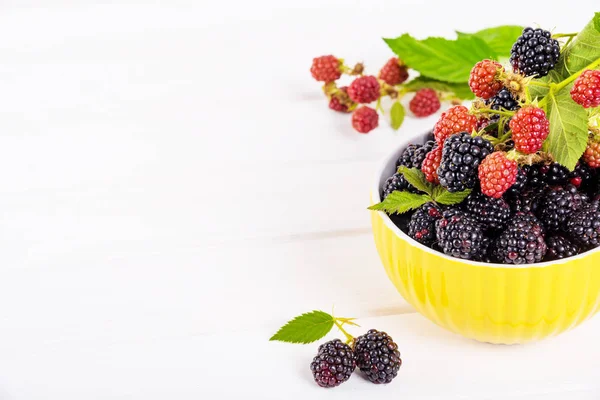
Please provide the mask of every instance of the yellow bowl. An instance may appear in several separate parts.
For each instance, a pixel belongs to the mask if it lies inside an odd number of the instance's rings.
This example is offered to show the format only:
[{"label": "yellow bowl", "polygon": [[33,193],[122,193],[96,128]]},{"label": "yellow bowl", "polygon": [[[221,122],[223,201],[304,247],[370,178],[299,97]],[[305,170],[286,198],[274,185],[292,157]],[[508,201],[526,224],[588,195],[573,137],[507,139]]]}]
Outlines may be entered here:
[{"label": "yellow bowl", "polygon": [[[594,315],[599,310],[600,294],[600,251],[596,249],[562,261],[515,266],[467,261],[451,257],[422,245],[410,238],[396,226],[384,212],[372,212],[372,227],[377,248],[388,276],[401,294],[417,311],[440,326],[469,338],[484,342],[503,344],[523,343],[557,335],[574,327]],[[393,174],[396,162],[402,150],[408,145],[408,140],[387,158],[378,172],[371,196],[372,204],[380,202],[380,188],[387,177]]]}]

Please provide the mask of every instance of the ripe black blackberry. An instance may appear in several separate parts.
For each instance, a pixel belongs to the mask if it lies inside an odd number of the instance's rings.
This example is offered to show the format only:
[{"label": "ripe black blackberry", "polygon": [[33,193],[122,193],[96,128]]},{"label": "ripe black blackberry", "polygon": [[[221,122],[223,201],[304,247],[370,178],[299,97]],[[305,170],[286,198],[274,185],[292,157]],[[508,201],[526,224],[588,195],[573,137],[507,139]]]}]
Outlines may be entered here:
[{"label": "ripe black blackberry", "polygon": [[593,179],[595,176],[595,170],[590,167],[584,162],[580,161],[575,167],[574,171],[570,172],[569,177],[569,183],[570,183],[578,188],[583,189],[589,188],[593,183]]},{"label": "ripe black blackberry", "polygon": [[597,202],[593,202],[592,204],[589,204],[572,214],[567,222],[566,231],[575,243],[586,249],[597,247],[600,245],[600,213]]},{"label": "ripe black blackberry", "polygon": [[414,168],[421,169],[424,160],[426,156],[436,145],[435,140],[428,140],[427,142],[415,150],[414,154],[411,158],[412,167]]},{"label": "ripe black blackberry", "polygon": [[510,206],[513,213],[521,212],[528,213],[530,212],[534,213],[537,211],[539,204],[548,185],[543,184],[540,186],[526,186],[521,193],[515,194],[510,193],[506,198]]},{"label": "ripe black blackberry", "polygon": [[520,194],[525,188],[528,182],[527,170],[519,166],[516,182],[507,190],[506,194],[509,196],[516,196]]},{"label": "ripe black blackberry", "polygon": [[409,184],[401,173],[397,173],[387,179],[383,186],[382,199],[384,199],[390,194],[394,191],[405,191],[417,192],[416,188]]},{"label": "ripe black blackberry", "polygon": [[551,187],[544,192],[536,214],[548,232],[557,232],[565,226],[566,222],[571,214],[581,209],[585,204],[588,199],[586,195],[581,195],[573,185],[568,185],[565,187]]},{"label": "ripe black blackberry", "polygon": [[539,262],[544,258],[547,250],[547,246],[544,240],[544,230],[539,220],[532,213],[517,213],[505,231],[496,239],[494,253],[499,262],[507,264],[521,264]]},{"label": "ripe black blackberry", "polygon": [[510,111],[515,111],[519,109],[520,105],[511,93],[507,88],[502,88],[495,96],[486,101],[490,108],[496,110],[500,110],[504,109]]},{"label": "ripe black blackberry", "polygon": [[480,136],[473,137],[467,132],[451,135],[444,143],[442,158],[438,171],[439,180],[441,185],[451,192],[457,192],[474,188],[478,181],[478,167],[482,160],[488,155],[494,151],[492,144],[488,141]]},{"label": "ripe black blackberry", "polygon": [[568,240],[562,236],[553,236],[546,239],[547,246],[546,261],[550,261],[555,260],[571,257],[579,253],[578,248],[572,243]]},{"label": "ripe black blackberry", "polygon": [[487,243],[482,225],[466,213],[456,209],[452,209],[445,212],[442,219],[436,221],[436,234],[439,246],[445,254],[458,258],[480,261],[484,258],[487,251]]},{"label": "ripe black blackberry", "polygon": [[334,339],[319,346],[318,353],[314,358],[310,365],[311,370],[315,381],[320,387],[335,387],[348,380],[356,367],[356,359],[354,351],[347,345],[342,342],[338,339]]},{"label": "ripe black blackberry", "polygon": [[402,153],[396,164],[396,167],[403,166],[407,166],[405,167],[412,168],[413,166],[412,161],[412,157],[413,157],[417,149],[418,149],[422,146],[421,145],[411,144],[402,152]]},{"label": "ripe black blackberry", "polygon": [[541,29],[535,29],[528,27],[524,29],[522,34],[514,44],[511,50],[510,62],[515,72],[519,72],[527,76],[537,75],[537,77],[542,77],[547,75],[551,69],[553,69],[560,55],[560,46],[557,40],[551,38],[551,32]]},{"label": "ripe black blackberry", "polygon": [[464,209],[478,222],[482,224],[485,229],[490,230],[496,230],[503,229],[511,216],[511,210],[509,205],[504,199],[500,198],[497,199],[489,197],[479,192],[475,192],[468,196],[464,204]]},{"label": "ripe black blackberry", "polygon": [[429,246],[435,241],[436,237],[435,222],[443,216],[441,210],[435,203],[426,203],[414,212],[408,225],[408,234],[410,237],[423,244]]},{"label": "ripe black blackberry", "polygon": [[358,368],[364,373],[371,382],[378,384],[391,382],[397,375],[402,363],[401,356],[397,345],[390,336],[383,332],[371,329],[364,335],[358,337],[355,342],[354,347]]},{"label": "ripe black blackberry", "polygon": [[529,172],[528,177],[530,186],[540,186],[546,184],[551,186],[568,184],[571,172],[567,168],[557,163],[551,163],[549,164],[537,164],[533,165],[528,168]]},{"label": "ripe black blackberry", "polygon": [[421,169],[421,166],[426,155],[428,153],[432,150],[436,143],[434,140],[428,140],[425,144],[421,145],[411,144],[404,150],[397,162],[395,167],[404,166],[411,168],[416,168]]}]

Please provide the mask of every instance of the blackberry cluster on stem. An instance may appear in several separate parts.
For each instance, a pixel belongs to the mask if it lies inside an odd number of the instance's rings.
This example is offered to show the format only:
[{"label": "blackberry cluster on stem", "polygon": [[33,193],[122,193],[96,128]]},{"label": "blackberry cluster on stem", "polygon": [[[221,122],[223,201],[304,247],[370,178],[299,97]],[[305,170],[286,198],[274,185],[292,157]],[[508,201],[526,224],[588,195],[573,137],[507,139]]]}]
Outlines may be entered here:
[{"label": "blackberry cluster on stem", "polygon": [[[384,111],[382,105],[382,99],[387,96],[394,101],[394,107],[403,111],[401,115],[404,115],[404,107],[400,101],[406,94],[415,93],[409,104],[410,109],[415,117],[422,118],[433,114],[440,109],[442,99],[449,100],[456,104],[457,98],[451,87],[445,88],[434,88],[419,84],[411,85],[409,81],[409,67],[400,59],[396,57],[390,58],[380,70],[377,75],[366,74],[364,65],[360,62],[352,68],[348,67],[343,60],[332,55],[326,55],[314,58],[310,70],[313,79],[323,83],[322,89],[328,100],[328,105],[331,110],[342,113],[352,113],[351,125],[358,133],[367,134],[379,126],[379,113]],[[346,74],[355,77],[348,86],[338,86],[339,79]],[[392,127],[398,130],[404,118],[394,119],[392,112]]]}]

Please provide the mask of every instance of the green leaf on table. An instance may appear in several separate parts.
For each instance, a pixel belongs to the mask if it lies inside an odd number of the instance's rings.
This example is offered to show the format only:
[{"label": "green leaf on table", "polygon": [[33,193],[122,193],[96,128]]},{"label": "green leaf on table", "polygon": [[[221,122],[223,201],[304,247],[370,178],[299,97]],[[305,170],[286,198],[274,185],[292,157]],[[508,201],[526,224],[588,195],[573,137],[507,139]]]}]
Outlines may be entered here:
[{"label": "green leaf on table", "polygon": [[416,168],[409,168],[405,166],[400,166],[398,169],[398,173],[402,173],[407,182],[422,192],[426,193],[431,196],[433,193],[433,185],[429,182],[427,180],[423,172]]},{"label": "green leaf on table", "polygon": [[549,136],[544,143],[544,150],[551,153],[554,157],[556,161],[572,171],[585,150],[588,138],[588,122],[587,111],[571,99],[570,92],[572,84],[565,87],[555,94],[551,92],[548,96],[548,117],[550,128]]},{"label": "green leaf on table", "polygon": [[600,12],[596,12],[594,17],[578,35],[574,37],[570,44],[563,50],[555,68],[549,73],[550,79],[554,82],[558,82],[589,65],[600,57]]},{"label": "green leaf on table", "polygon": [[484,40],[487,44],[495,53],[499,57],[509,57],[511,48],[523,31],[523,27],[515,25],[504,25],[502,26],[493,27],[481,30],[471,34],[467,33],[457,32],[458,37],[472,35]]},{"label": "green leaf on table", "polygon": [[454,40],[437,37],[432,37],[422,40],[418,40],[408,34],[404,34],[396,38],[383,38],[389,47],[411,68],[416,70],[425,76],[443,81],[454,82],[468,82],[470,72],[475,63],[484,59],[497,59],[496,53],[483,40],[473,35],[461,37]]},{"label": "green leaf on table", "polygon": [[466,199],[471,192],[470,189],[460,192],[456,192],[452,193],[447,190],[439,185],[434,188],[433,196],[434,202],[444,205],[452,205],[460,203]]},{"label": "green leaf on table", "polygon": [[419,76],[404,84],[404,88],[410,91],[417,91],[424,88],[430,88],[436,90],[436,91],[453,93],[457,97],[463,100],[469,100],[475,98],[467,82],[458,83],[454,83],[442,81],[424,76]]},{"label": "green leaf on table", "polygon": [[398,130],[402,124],[404,120],[405,114],[405,109],[401,103],[397,101],[392,106],[390,111],[391,121],[391,125],[394,130]]},{"label": "green leaf on table", "polygon": [[401,214],[415,209],[432,200],[429,195],[412,193],[405,191],[394,191],[386,197],[383,201],[368,208],[369,210],[378,211],[384,211],[390,214],[394,213]]},{"label": "green leaf on table", "polygon": [[293,319],[286,324],[268,340],[273,341],[280,341],[292,343],[301,343],[305,344],[314,342],[327,335],[334,325],[334,318],[330,314],[316,310],[311,312],[303,314]]}]

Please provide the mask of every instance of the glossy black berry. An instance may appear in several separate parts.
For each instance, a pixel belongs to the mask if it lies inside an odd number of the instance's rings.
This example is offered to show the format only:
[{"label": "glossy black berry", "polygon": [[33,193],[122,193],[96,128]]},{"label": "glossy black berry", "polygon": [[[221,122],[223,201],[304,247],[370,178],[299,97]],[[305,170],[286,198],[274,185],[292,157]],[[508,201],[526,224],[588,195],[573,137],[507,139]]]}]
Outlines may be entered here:
[{"label": "glossy black berry", "polygon": [[411,144],[402,152],[402,153],[396,164],[396,167],[403,166],[407,166],[405,167],[412,168],[413,166],[412,161],[412,157],[413,157],[417,149],[421,147],[421,145]]},{"label": "glossy black berry", "polygon": [[410,237],[423,244],[429,246],[436,240],[435,222],[443,216],[441,210],[435,203],[427,203],[414,212],[408,225],[408,234]]},{"label": "glossy black berry", "polygon": [[544,240],[544,230],[539,220],[533,214],[517,213],[507,228],[495,241],[494,252],[496,258],[499,262],[507,264],[527,264],[542,261],[547,251],[547,246]]},{"label": "glossy black berry", "polygon": [[552,187],[545,191],[540,201],[536,214],[548,232],[558,232],[565,226],[566,222],[570,215],[584,206],[587,200],[587,196],[580,194],[574,186],[569,185],[565,187]]},{"label": "glossy black berry", "polygon": [[436,222],[436,234],[439,246],[444,253],[454,257],[459,258],[479,261],[483,259],[487,251],[488,243],[484,234],[484,227],[468,214],[468,213],[455,209],[444,212],[444,217]]},{"label": "glossy black berry", "polygon": [[560,46],[557,40],[551,38],[551,32],[541,29],[534,29],[529,27],[524,29],[522,34],[514,44],[511,50],[510,62],[515,72],[519,72],[527,76],[535,75],[539,78],[547,75],[551,69],[553,69],[560,55]]},{"label": "glossy black berry", "polygon": [[508,196],[515,196],[520,194],[524,190],[527,185],[528,181],[528,175],[526,170],[520,167],[518,170],[516,181],[507,191],[506,194]]},{"label": "glossy black berry", "polygon": [[575,167],[574,171],[570,172],[568,179],[569,179],[569,183],[577,187],[578,189],[585,190],[593,186],[595,175],[596,177],[596,171],[587,165],[585,162],[581,161]]},{"label": "glossy black berry", "polygon": [[535,213],[537,210],[547,186],[544,183],[543,186],[527,186],[518,194],[509,193],[506,197],[507,201],[509,204],[513,213],[521,212],[528,213],[530,212]]},{"label": "glossy black berry", "polygon": [[511,210],[509,204],[502,198],[497,199],[489,197],[479,192],[475,192],[468,196],[464,204],[464,209],[478,222],[482,224],[485,229],[494,230],[504,229],[511,216]]},{"label": "glossy black berry", "polygon": [[421,169],[424,160],[427,154],[436,146],[436,142],[433,140],[431,140],[426,142],[426,143],[415,150],[414,154],[411,159],[411,163],[413,168]]},{"label": "glossy black berry", "polygon": [[562,236],[550,236],[546,241],[547,247],[547,251],[545,260],[549,261],[562,259],[564,258],[571,257],[578,254],[579,252],[578,248],[569,240]]},{"label": "glossy black berry", "polygon": [[403,191],[407,190],[409,191],[416,192],[416,190],[413,186],[409,184],[401,173],[397,173],[387,179],[383,186],[382,199],[384,199],[390,194],[394,191]]},{"label": "glossy black berry", "polygon": [[568,220],[566,230],[568,236],[574,243],[579,245],[586,249],[597,247],[600,245],[600,212],[598,208],[598,203],[594,201],[594,203],[587,205],[578,211],[573,213]]},{"label": "glossy black berry", "polygon": [[364,335],[358,337],[355,342],[354,349],[358,367],[367,377],[372,382],[378,384],[391,382],[397,375],[402,363],[400,353],[397,345],[390,336],[383,332],[371,329]]},{"label": "glossy black berry", "polygon": [[502,88],[497,94],[486,102],[490,108],[496,110],[500,110],[504,109],[510,111],[515,111],[519,109],[520,105],[511,93],[507,88]]},{"label": "glossy black berry", "polygon": [[536,164],[528,167],[528,174],[529,184],[532,186],[541,186],[546,184],[551,186],[564,185],[568,183],[571,173],[567,168],[557,163],[552,163],[548,164]]},{"label": "glossy black berry", "polygon": [[319,346],[318,353],[314,358],[310,365],[311,370],[315,381],[319,386],[328,388],[335,387],[348,380],[356,367],[356,359],[354,351],[350,347],[339,340],[335,339]]},{"label": "glossy black berry", "polygon": [[438,173],[440,184],[450,192],[457,192],[474,188],[478,181],[478,168],[482,160],[488,155],[494,151],[492,144],[487,140],[479,136],[472,137],[469,133],[465,132],[452,135],[446,139],[443,150],[441,163],[438,169]]}]

